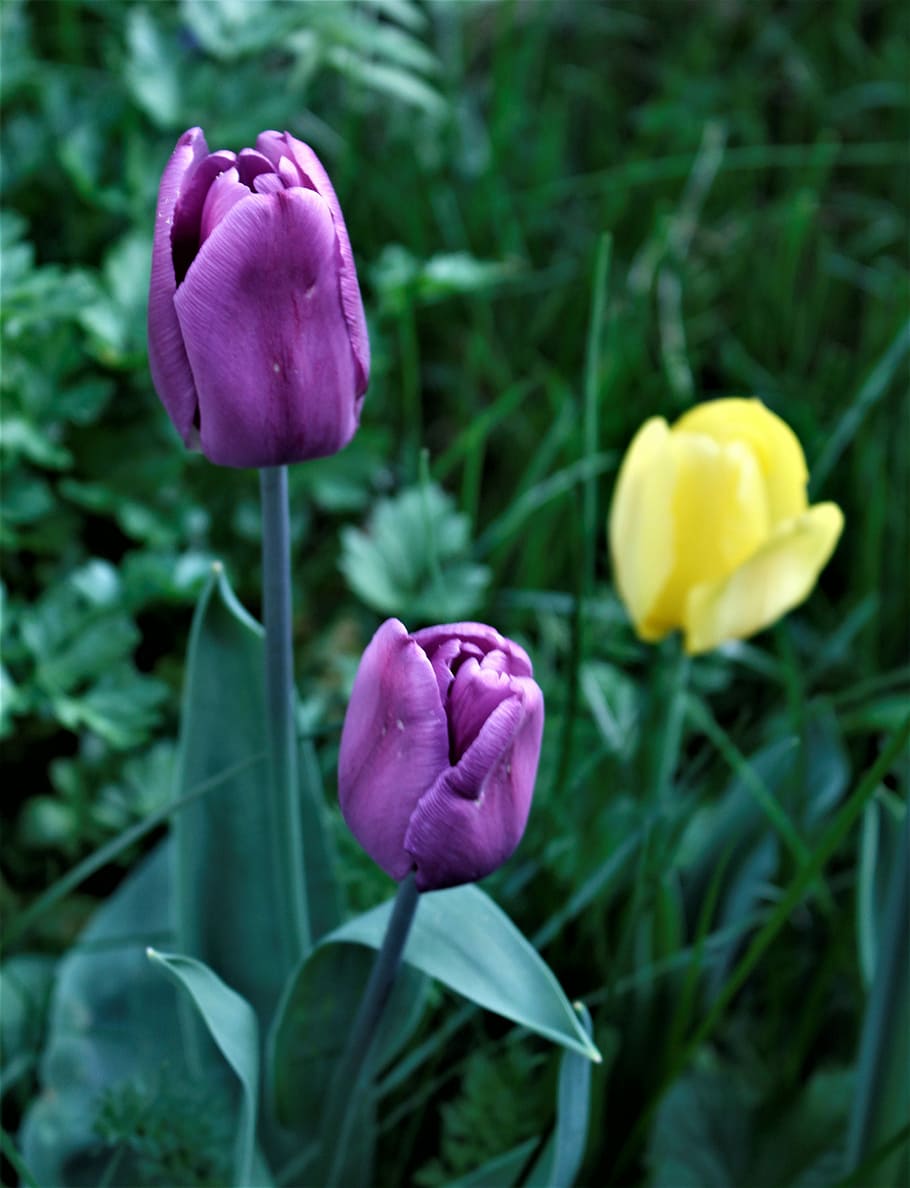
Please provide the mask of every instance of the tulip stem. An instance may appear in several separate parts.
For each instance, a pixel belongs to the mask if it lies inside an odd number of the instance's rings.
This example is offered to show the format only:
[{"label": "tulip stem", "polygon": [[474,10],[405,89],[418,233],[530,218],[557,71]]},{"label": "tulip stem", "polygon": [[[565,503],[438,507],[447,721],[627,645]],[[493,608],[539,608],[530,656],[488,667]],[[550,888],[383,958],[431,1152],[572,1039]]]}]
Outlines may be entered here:
[{"label": "tulip stem", "polygon": [[292,969],[309,948],[309,922],[304,869],[296,741],[293,667],[289,524],[287,467],[260,468],[262,523],[262,595],[265,632],[265,669],[268,759],[268,799],[272,857],[272,872],[279,909],[284,965]]},{"label": "tulip stem", "polygon": [[323,1162],[328,1171],[322,1182],[329,1188],[341,1185],[352,1128],[369,1072],[371,1051],[377,1028],[393,988],[419,901],[414,875],[410,872],[400,884],[388,925],[342,1056],[333,1074],[322,1131],[324,1146]]}]

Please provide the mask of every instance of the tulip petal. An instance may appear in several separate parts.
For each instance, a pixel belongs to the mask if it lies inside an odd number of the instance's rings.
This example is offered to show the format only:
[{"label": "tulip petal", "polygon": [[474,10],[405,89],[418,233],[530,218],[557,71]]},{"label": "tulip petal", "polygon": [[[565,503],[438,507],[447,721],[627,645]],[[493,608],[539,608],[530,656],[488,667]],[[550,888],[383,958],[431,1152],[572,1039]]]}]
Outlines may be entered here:
[{"label": "tulip petal", "polygon": [[339,759],[339,805],[349,828],[369,855],[393,878],[401,880],[415,863],[403,844],[409,821],[421,798],[434,784],[440,771],[449,767],[446,716],[440,700],[435,676],[426,655],[398,620],[391,619],[381,626],[365,651],[356,676],[342,734]]},{"label": "tulip petal", "polygon": [[195,167],[209,153],[201,127],[189,130],[181,136],[163,174],[159,190],[153,243],[148,315],[149,364],[154,386],[176,428],[187,445],[196,445],[195,419],[197,403],[195,385],[174,306],[174,297],[177,285],[172,257],[171,234],[175,207]]},{"label": "tulip petal", "polygon": [[278,167],[282,156],[289,156],[299,168],[305,180],[328,204],[334,224],[340,261],[339,287],[342,306],[350,337],[350,345],[354,356],[358,398],[365,392],[369,381],[370,361],[370,348],[362,300],[350,242],[340,205],[329,177],[314,151],[306,144],[286,132],[267,131],[257,138],[256,147]]},{"label": "tulip petal", "polygon": [[249,188],[253,188],[255,179],[263,174],[273,173],[274,168],[272,162],[263,154],[253,149],[244,148],[237,154],[236,163],[240,181]]},{"label": "tulip petal", "polygon": [[698,585],[722,580],[753,554],[768,537],[770,529],[768,507],[760,469],[752,451],[740,441],[722,445],[705,436],[673,431],[669,437],[674,460],[672,505],[673,567],[654,604],[648,610],[644,628],[675,628],[682,625],[689,591]]},{"label": "tulip petal", "polygon": [[250,189],[239,181],[238,170],[233,167],[226,170],[215,178],[208,190],[202,212],[199,235],[200,243],[205,241],[217,224],[221,222],[231,208],[250,195]]},{"label": "tulip petal", "polygon": [[446,769],[416,807],[405,835],[405,845],[416,866],[415,884],[422,891],[436,890],[483,878],[511,857],[523,834],[531,805],[543,726],[543,698],[537,685],[531,679],[517,678],[512,681],[513,694],[495,709],[457,766]]},{"label": "tulip petal", "polygon": [[297,187],[272,195],[252,194],[232,208],[203,244],[174,300],[198,394],[201,441],[204,454],[215,463],[237,467],[279,465],[335,453],[349,441],[357,427],[354,374],[347,327],[338,302],[335,231],[328,206],[317,193]]},{"label": "tulip petal", "polygon": [[689,595],[685,619],[686,649],[690,654],[705,652],[728,640],[746,638],[772,623],[807,597],[836,546],[843,527],[843,514],[834,503],[824,503],[812,507],[803,514],[779,525],[765,544],[730,576],[720,581],[695,587]]},{"label": "tulip petal", "polygon": [[787,424],[772,412],[758,399],[724,398],[703,402],[687,412],[673,426],[673,433],[704,434],[720,444],[728,444],[739,441],[747,445],[757,458],[765,481],[772,527],[805,511],[807,507],[806,491],[808,472],[802,448],[796,436]]},{"label": "tulip petal", "polygon": [[509,671],[515,676],[532,676],[533,672],[531,662],[525,650],[513,641],[506,638],[487,625],[474,622],[461,622],[452,624],[428,627],[414,632],[413,637],[426,652],[432,661],[438,649],[445,649],[452,640],[458,641],[458,650],[463,650],[465,644],[474,645],[484,655],[493,651],[503,652],[509,659]]},{"label": "tulip petal", "polygon": [[236,166],[236,155],[228,150],[220,150],[201,159],[187,178],[185,187],[174,210],[174,220],[171,232],[171,250],[177,286],[182,283],[200,247],[202,215],[210,188],[217,177]]},{"label": "tulip petal", "polygon": [[672,571],[674,563],[674,529],[672,511],[676,467],[669,429],[664,418],[650,418],[640,429],[630,445],[619,472],[609,516],[609,537],[614,575],[621,596],[640,635],[649,640],[658,639],[672,629],[672,624],[658,624],[650,621],[651,612]]},{"label": "tulip petal", "polygon": [[453,764],[458,762],[477,738],[486,722],[500,704],[510,696],[512,686],[509,676],[481,666],[475,658],[471,657],[460,666],[452,684],[448,704],[448,715],[450,746],[450,758]]}]

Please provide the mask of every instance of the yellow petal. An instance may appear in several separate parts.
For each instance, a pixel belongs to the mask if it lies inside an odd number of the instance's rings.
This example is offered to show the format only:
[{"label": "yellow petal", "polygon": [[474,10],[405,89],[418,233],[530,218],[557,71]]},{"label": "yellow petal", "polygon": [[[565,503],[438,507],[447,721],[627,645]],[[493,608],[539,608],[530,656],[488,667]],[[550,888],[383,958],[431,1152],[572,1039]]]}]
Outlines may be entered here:
[{"label": "yellow petal", "polygon": [[691,654],[707,651],[728,640],[745,638],[768,626],[805,599],[813,588],[820,572],[831,556],[843,528],[843,514],[833,502],[813,506],[808,511],[778,526],[766,544],[726,579],[694,588],[689,595],[685,622],[686,650]]},{"label": "yellow petal", "polygon": [[631,443],[620,468],[609,516],[609,539],[615,578],[620,595],[638,631],[647,639],[655,639],[671,628],[657,634],[642,632],[642,625],[673,567],[671,503],[673,494],[674,468],[669,429],[664,418],[652,418],[645,422]]},{"label": "yellow petal", "polygon": [[767,501],[760,468],[752,451],[741,442],[719,443],[706,436],[673,431],[670,436],[673,457],[672,530],[672,569],[643,619],[643,629],[658,635],[684,624],[688,597],[693,587],[722,580],[759,549],[770,534]]},{"label": "yellow petal", "polygon": [[742,442],[749,447],[757,459],[766,485],[771,524],[775,526],[804,512],[807,507],[806,489],[808,474],[804,455],[798,439],[786,423],[773,413],[759,399],[725,398],[701,403],[682,416],[674,425],[672,431],[704,434],[720,443]]}]

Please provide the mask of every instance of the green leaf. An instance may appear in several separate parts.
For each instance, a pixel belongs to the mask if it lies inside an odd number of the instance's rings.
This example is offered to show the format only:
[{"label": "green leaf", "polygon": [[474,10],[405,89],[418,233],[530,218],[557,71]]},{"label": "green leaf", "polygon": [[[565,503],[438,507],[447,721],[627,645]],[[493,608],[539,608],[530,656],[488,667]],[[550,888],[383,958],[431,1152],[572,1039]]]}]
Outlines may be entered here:
[{"label": "green leaf", "polygon": [[[562,1056],[557,1093],[557,1117],[555,1134],[533,1168],[526,1182],[529,1188],[571,1188],[583,1161],[587,1139],[590,1105],[591,1061],[573,1051],[568,1051]],[[575,1003],[575,1009],[589,1040],[592,1034],[591,1017],[582,1003]]]},{"label": "green leaf", "polygon": [[[180,948],[211,966],[253,1006],[264,1029],[269,1023],[294,967],[282,958],[280,921],[286,910],[282,891],[274,878],[275,828],[264,791],[266,750],[263,631],[237,601],[220,567],[216,566],[198,602],[190,638],[181,723],[179,774],[174,796],[181,796],[230,767],[238,765],[236,774],[220,783],[217,792],[186,807],[175,822],[180,892]],[[310,761],[304,757],[302,776],[302,809],[314,865],[306,877],[317,898],[315,910],[318,927],[327,927],[334,917],[327,829],[319,803],[321,791]],[[240,766],[259,756],[262,761]]]},{"label": "green leaf", "polygon": [[[375,960],[373,950],[358,944],[322,943],[308,955],[293,978],[280,1009],[269,1042],[270,1077],[277,1117],[284,1125],[315,1141],[320,1135],[320,1121],[331,1072],[346,1043],[347,1036]],[[412,1033],[420,1019],[425,1000],[426,980],[416,972],[405,967],[400,971],[378,1029],[372,1061],[377,1070],[393,1059]]]},{"label": "green leaf", "polygon": [[188,992],[215,1042],[241,1083],[243,1093],[241,1115],[235,1159],[235,1184],[241,1188],[252,1182],[259,1086],[259,1043],[257,1019],[250,1005],[202,963],[180,955],[161,953],[149,947],[146,953],[172,980]]},{"label": "green leaf", "polygon": [[[404,954],[405,961],[476,1004],[599,1063],[601,1058],[554,976],[533,947],[497,905],[479,887],[468,885],[422,895]],[[326,941],[360,943],[379,949],[391,911],[391,900],[341,926]]]},{"label": "green leaf", "polygon": [[[888,874],[888,891],[878,940],[874,977],[866,1008],[858,1057],[856,1092],[849,1128],[846,1162],[847,1173],[854,1172],[876,1149],[887,1142],[910,1117],[910,811],[905,811],[897,846]],[[880,1183],[906,1183],[910,1170],[910,1142],[909,1138],[875,1170]]]},{"label": "green leaf", "polygon": [[305,842],[307,904],[309,909],[311,938],[314,943],[337,927],[342,918],[340,887],[335,876],[336,857],[324,799],[321,774],[315,749],[310,742],[304,742],[299,749],[298,767],[302,791],[303,835]]},{"label": "green leaf", "polygon": [[158,127],[169,128],[177,121],[181,110],[181,102],[179,78],[173,45],[166,44],[161,29],[144,7],[137,7],[130,10],[127,22],[126,34],[129,53],[129,63],[124,75],[124,79],[138,105]]},{"label": "green leaf", "polygon": [[73,950],[59,961],[40,1072],[42,1091],[26,1114],[21,1135],[23,1155],[41,1185],[99,1184],[107,1161],[99,1151],[94,1122],[100,1095],[112,1087],[148,1075],[157,1076],[164,1065],[184,1076],[183,1049],[173,992],[150,971],[145,954],[147,944],[173,944],[171,869],[173,854],[169,844],[158,847],[95,913]]},{"label": "green leaf", "polygon": [[212,795],[188,806],[177,817],[174,828],[178,863],[179,947],[212,967],[251,1004],[264,1024],[269,1018],[290,970],[281,969],[278,920],[283,909],[269,874],[272,868],[272,839],[265,795],[265,709],[262,629],[238,603],[220,567],[216,566],[199,600],[191,629],[184,689],[175,798],[234,765],[259,754],[263,762],[239,771]]},{"label": "green leaf", "polygon": [[22,954],[5,961],[0,968],[0,1000],[2,1007],[0,1014],[0,1098],[22,1076],[31,1071],[36,1062],[40,1042],[44,1032],[45,1020],[55,969],[55,958],[41,954]]},{"label": "green leaf", "polygon": [[374,610],[403,617],[406,622],[453,621],[469,617],[482,602],[490,577],[489,569],[470,560],[470,525],[467,517],[455,510],[453,499],[436,485],[431,483],[407,489],[394,498],[377,501],[365,531],[349,527],[342,530],[340,567],[354,593]]},{"label": "green leaf", "polygon": [[863,814],[858,869],[856,903],[858,941],[860,966],[865,984],[868,988],[873,980],[879,945],[880,932],[885,918],[888,878],[896,860],[901,821],[900,812],[884,799],[870,801]]}]

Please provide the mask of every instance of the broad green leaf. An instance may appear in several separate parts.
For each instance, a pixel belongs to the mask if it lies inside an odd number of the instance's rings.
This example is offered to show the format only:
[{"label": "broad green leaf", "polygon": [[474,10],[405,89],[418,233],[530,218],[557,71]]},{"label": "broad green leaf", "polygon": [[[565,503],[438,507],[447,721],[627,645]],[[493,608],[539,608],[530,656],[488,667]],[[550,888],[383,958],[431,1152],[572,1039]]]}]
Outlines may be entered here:
[{"label": "broad green leaf", "polygon": [[[469,885],[422,895],[403,960],[480,1006],[600,1063],[601,1058],[554,976],[533,947],[497,905],[477,886]],[[360,943],[379,949],[391,914],[392,900],[350,921],[331,935],[326,941]]]},{"label": "broad green leaf", "polygon": [[235,1181],[237,1188],[243,1188],[252,1182],[259,1086],[259,1043],[257,1019],[251,1006],[202,963],[180,955],[161,953],[150,947],[146,951],[152,962],[160,966],[168,976],[190,995],[213,1039],[240,1081],[243,1093],[240,1124],[236,1140]]},{"label": "broad green leaf", "polygon": [[[184,692],[180,742],[180,775],[175,793],[178,797],[237,763],[236,775],[220,783],[216,792],[188,806],[176,819],[180,900],[180,947],[210,966],[253,1005],[263,1027],[267,1026],[297,959],[285,953],[280,923],[286,916],[285,890],[275,878],[278,838],[265,791],[266,754],[263,630],[238,603],[218,566],[199,599],[191,634]],[[309,811],[307,823],[315,864],[324,885],[326,876],[325,844],[312,833],[323,828],[317,810]],[[319,790],[310,779],[304,795],[317,798]],[[331,906],[321,906],[321,920],[331,919]],[[259,755],[263,761],[242,766]]]},{"label": "broad green leaf", "polygon": [[[358,944],[322,944],[309,954],[293,978],[280,1009],[269,1043],[271,1087],[277,1116],[284,1125],[314,1139],[319,1137],[319,1121],[325,1102],[326,1089],[335,1063],[343,1049],[376,956],[371,949]],[[413,969],[402,968],[384,1012],[376,1038],[372,1064],[377,1070],[389,1062],[406,1042],[419,1021],[425,998],[425,979]]]},{"label": "broad green leaf", "polygon": [[46,1042],[39,1070],[42,1091],[26,1115],[20,1138],[24,1156],[40,1184],[60,1186],[100,1182],[109,1157],[99,1147],[94,1125],[101,1093],[144,1076],[157,1077],[165,1064],[172,1075],[185,1075],[183,1049],[173,991],[150,970],[144,951],[149,944],[173,945],[171,873],[172,851],[168,844],[158,847],[97,911],[79,938],[79,946],[60,960],[51,1001]]},{"label": "broad green leaf", "polygon": [[[587,1140],[590,1107],[591,1061],[573,1051],[566,1051],[562,1058],[557,1093],[557,1113],[555,1133],[532,1170],[526,1182],[529,1188],[571,1188],[582,1164]],[[589,1040],[592,1033],[591,1017],[582,1003],[576,1003],[575,1008]]]},{"label": "broad green leaf", "polygon": [[298,763],[302,800],[303,834],[305,845],[307,902],[309,910],[311,938],[314,943],[337,927],[342,917],[340,888],[335,876],[335,853],[328,821],[317,754],[311,743],[305,741],[299,749]]}]

